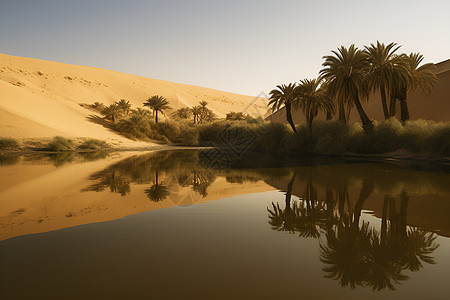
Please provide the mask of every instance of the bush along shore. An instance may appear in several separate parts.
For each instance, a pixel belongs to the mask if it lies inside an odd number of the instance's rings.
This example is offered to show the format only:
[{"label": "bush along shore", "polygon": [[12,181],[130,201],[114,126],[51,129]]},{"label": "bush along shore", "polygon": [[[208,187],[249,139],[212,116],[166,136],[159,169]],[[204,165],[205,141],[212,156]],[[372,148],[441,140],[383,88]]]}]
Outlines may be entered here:
[{"label": "bush along shore", "polygon": [[59,152],[90,152],[103,151],[111,149],[110,145],[104,141],[96,139],[89,138],[77,143],[71,139],[59,136],[56,136],[46,143],[35,146],[21,146],[17,140],[13,138],[8,138],[0,137],[0,151],[11,151],[15,152],[20,151],[36,151]]}]

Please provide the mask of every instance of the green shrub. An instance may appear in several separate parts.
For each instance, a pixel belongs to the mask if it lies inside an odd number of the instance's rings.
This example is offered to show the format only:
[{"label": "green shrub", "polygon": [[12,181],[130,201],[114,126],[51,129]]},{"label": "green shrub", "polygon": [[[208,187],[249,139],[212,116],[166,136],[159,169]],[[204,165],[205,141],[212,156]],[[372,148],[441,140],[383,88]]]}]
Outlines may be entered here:
[{"label": "green shrub", "polygon": [[19,144],[18,143],[15,139],[11,138],[6,138],[0,137],[0,150],[16,150],[19,148]]},{"label": "green shrub", "polygon": [[79,149],[84,150],[95,150],[93,151],[103,150],[109,147],[109,145],[104,141],[103,141],[96,139],[89,139],[85,141],[80,145],[78,147]]},{"label": "green shrub", "polygon": [[73,151],[75,150],[75,146],[72,140],[68,139],[65,138],[60,136],[55,136],[52,141],[48,143],[48,149],[51,151]]}]

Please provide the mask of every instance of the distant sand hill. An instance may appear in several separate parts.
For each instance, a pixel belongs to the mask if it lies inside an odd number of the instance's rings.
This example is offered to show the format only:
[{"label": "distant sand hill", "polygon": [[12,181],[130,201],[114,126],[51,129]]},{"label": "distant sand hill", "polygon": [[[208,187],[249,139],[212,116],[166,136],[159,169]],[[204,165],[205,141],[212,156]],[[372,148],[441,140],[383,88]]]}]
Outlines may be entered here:
[{"label": "distant sand hill", "polygon": [[[418,92],[408,93],[408,106],[412,120],[422,119],[440,121],[450,121],[450,59],[435,64],[436,68],[435,71],[439,79],[439,83],[435,88],[431,95],[427,96],[422,95]],[[376,120],[384,120],[379,92],[369,97],[369,101],[362,104],[369,118]],[[267,119],[274,122],[287,123],[285,115],[285,110],[281,109],[268,117]],[[297,108],[292,111],[294,122],[297,124],[304,122],[304,116],[300,109]],[[350,122],[361,121],[356,109],[352,109],[350,116]],[[400,108],[397,104],[397,110],[398,118],[400,118]],[[319,115],[317,119],[325,119],[324,115]]]},{"label": "distant sand hill", "polygon": [[267,109],[265,98],[257,98],[200,87],[147,78],[93,67],[79,66],[41,60],[0,54],[0,136],[5,137],[28,138],[46,138],[58,135],[70,137],[90,137],[108,140],[115,140],[122,144],[126,139],[102,127],[87,120],[88,115],[93,112],[80,106],[80,103],[92,103],[97,101],[109,104],[122,99],[129,100],[133,106],[142,107],[144,100],[153,95],[162,95],[168,99],[174,110],[182,107],[198,105],[199,101],[205,100],[209,103],[209,107],[220,117],[231,111],[245,111],[252,115],[265,114]]}]

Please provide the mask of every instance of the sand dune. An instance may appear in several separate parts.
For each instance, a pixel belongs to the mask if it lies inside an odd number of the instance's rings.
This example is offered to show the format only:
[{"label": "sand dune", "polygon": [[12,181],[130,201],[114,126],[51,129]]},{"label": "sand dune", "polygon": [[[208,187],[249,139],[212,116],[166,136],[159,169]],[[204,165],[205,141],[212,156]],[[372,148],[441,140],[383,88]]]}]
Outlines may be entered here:
[{"label": "sand dune", "polygon": [[[412,120],[422,119],[440,121],[450,121],[450,59],[436,64],[435,71],[439,79],[439,83],[431,94],[427,96],[417,92],[408,93],[408,106]],[[362,104],[369,118],[376,120],[382,120],[384,119],[379,92],[370,96],[367,102]],[[267,117],[274,122],[287,123],[284,108]],[[302,111],[295,107],[292,112],[294,121],[297,125],[305,121]],[[353,109],[350,115],[350,122],[359,122],[360,119],[356,109]],[[397,115],[400,120],[400,108],[397,104]],[[325,119],[324,114],[319,114],[318,119]]]},{"label": "sand dune", "polygon": [[86,119],[92,111],[80,106],[79,103],[92,103],[97,101],[109,104],[122,99],[129,100],[133,106],[140,107],[147,98],[153,95],[161,95],[167,98],[174,110],[182,107],[198,105],[199,101],[205,100],[209,102],[209,106],[218,116],[223,117],[230,111],[246,111],[254,115],[266,112],[265,99],[241,95],[200,87],[147,78],[113,71],[90,67],[72,65],[35,59],[0,54],[0,136],[10,136],[20,138],[46,138],[58,135],[73,137],[91,137],[123,143],[129,143],[128,140]]}]

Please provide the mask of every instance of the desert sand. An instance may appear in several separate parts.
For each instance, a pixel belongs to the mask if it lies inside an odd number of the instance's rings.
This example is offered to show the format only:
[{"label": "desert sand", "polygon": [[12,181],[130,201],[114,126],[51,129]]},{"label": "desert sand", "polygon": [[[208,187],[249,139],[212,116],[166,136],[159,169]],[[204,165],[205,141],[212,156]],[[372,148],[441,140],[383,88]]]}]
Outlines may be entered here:
[{"label": "desert sand", "polygon": [[97,101],[110,104],[121,99],[128,100],[135,107],[143,107],[143,102],[151,96],[158,95],[166,97],[173,109],[198,105],[199,101],[205,100],[209,103],[209,107],[220,117],[231,111],[244,111],[254,116],[266,114],[266,99],[236,94],[195,86],[168,82],[102,69],[0,54],[0,136],[17,138],[23,140],[38,139],[46,139],[58,135],[69,137],[87,137],[105,140],[116,146],[139,147],[149,143],[134,142],[118,135],[97,124],[91,122],[86,118],[94,112],[79,105],[83,103],[91,104]]},{"label": "desert sand", "polygon": [[[416,120],[421,119],[439,121],[450,121],[450,59],[436,64],[435,71],[439,79],[439,83],[430,95],[423,95],[418,92],[408,93],[408,107],[410,112],[411,120]],[[367,101],[363,102],[363,106],[369,118],[376,120],[384,120],[379,92],[371,95]],[[266,118],[273,122],[286,123],[285,108],[283,108]],[[291,111],[295,123],[300,124],[304,122],[304,116],[300,108],[295,108]],[[350,116],[350,122],[361,122],[356,109],[352,109]],[[320,113],[316,120],[325,120],[324,114]],[[397,104],[397,116],[400,120],[400,108]]]}]

